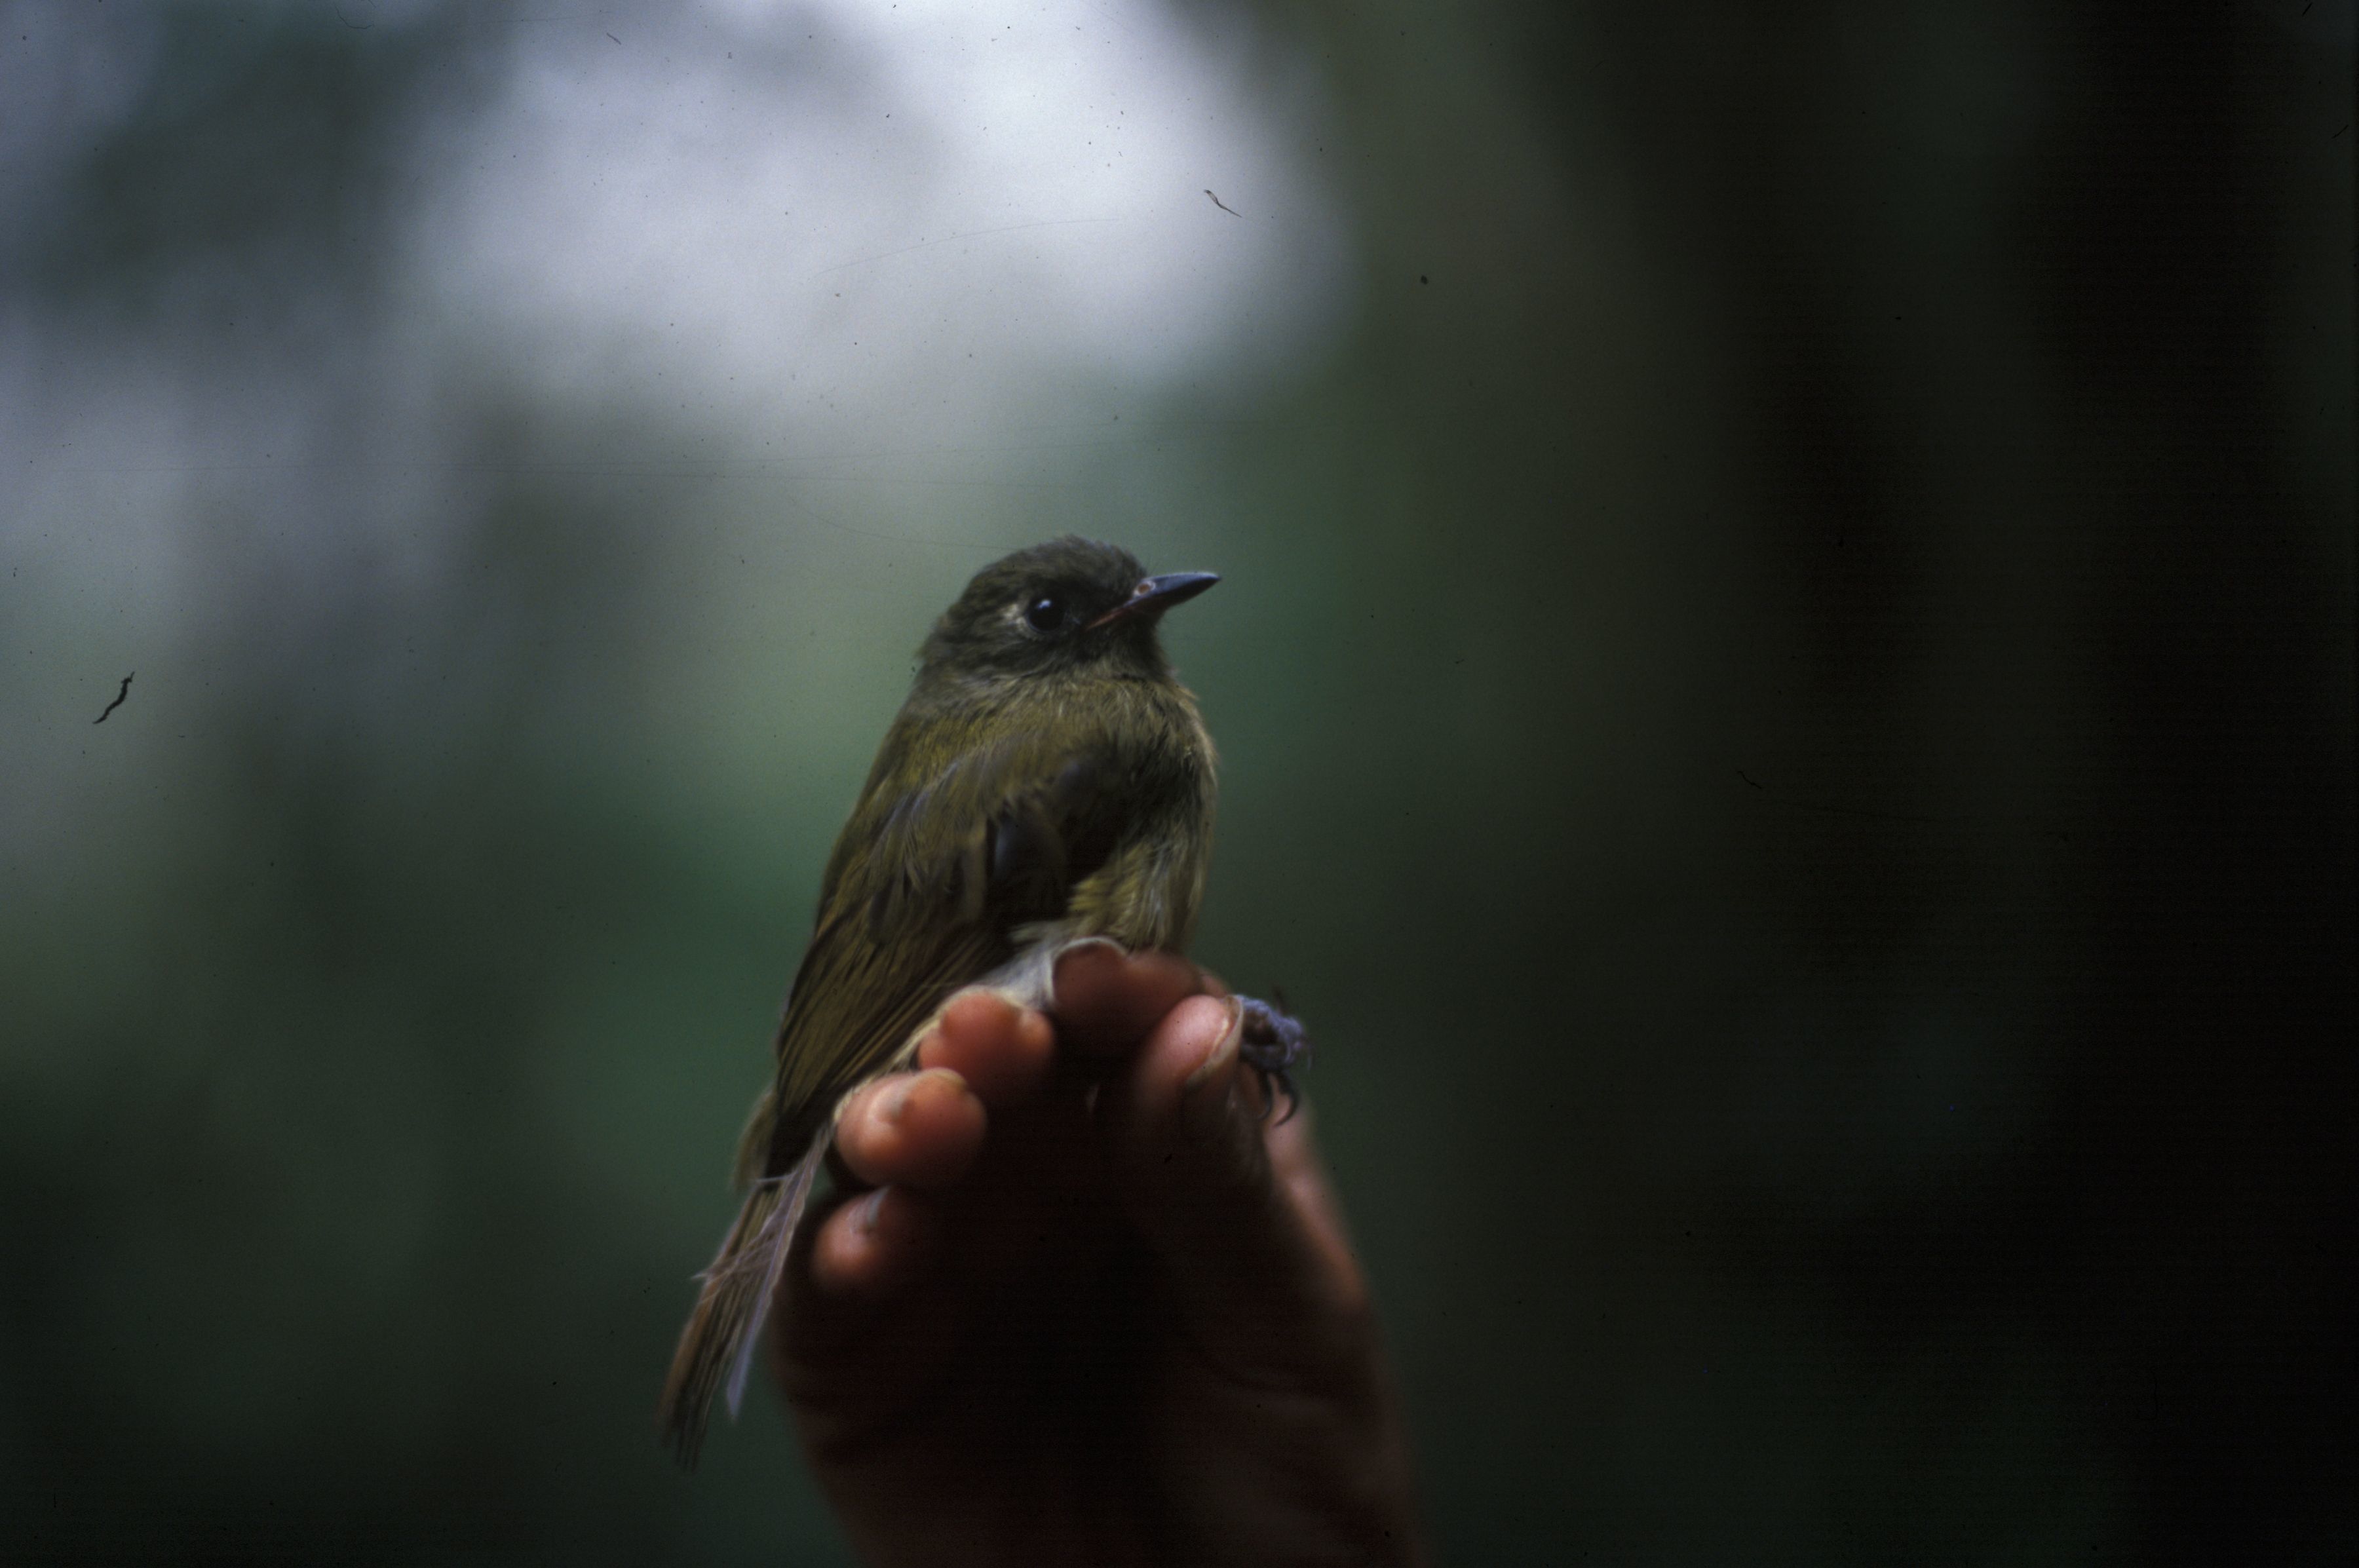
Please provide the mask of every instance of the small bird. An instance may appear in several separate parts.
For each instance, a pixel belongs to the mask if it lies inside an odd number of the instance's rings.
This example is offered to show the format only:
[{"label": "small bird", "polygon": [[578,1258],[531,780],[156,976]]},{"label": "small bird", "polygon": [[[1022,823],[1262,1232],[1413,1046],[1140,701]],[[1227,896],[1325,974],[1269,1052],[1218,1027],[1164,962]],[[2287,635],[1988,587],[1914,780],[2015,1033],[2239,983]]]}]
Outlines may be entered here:
[{"label": "small bird", "polygon": [[[1023,1007],[1050,1007],[1056,958],[1076,942],[1106,938],[1130,950],[1186,951],[1205,883],[1215,802],[1214,749],[1192,694],[1178,681],[1157,639],[1160,616],[1219,581],[1208,572],[1147,575],[1134,556],[1111,545],[1068,536],[1008,556],[978,572],[924,642],[912,690],[888,732],[823,874],[816,923],[776,1035],[776,1074],[741,1135],[734,1178],[748,1192],[701,1284],[662,1392],[658,1429],[683,1464],[693,1465],[716,1392],[737,1410],[765,1318],[844,1097],[869,1079],[907,1067],[945,1001],[967,986],[993,986]],[[1296,1099],[1288,1071],[1306,1049],[1302,1028],[1282,1010],[1246,998],[1243,1059],[1263,1074],[1266,1105]]]}]

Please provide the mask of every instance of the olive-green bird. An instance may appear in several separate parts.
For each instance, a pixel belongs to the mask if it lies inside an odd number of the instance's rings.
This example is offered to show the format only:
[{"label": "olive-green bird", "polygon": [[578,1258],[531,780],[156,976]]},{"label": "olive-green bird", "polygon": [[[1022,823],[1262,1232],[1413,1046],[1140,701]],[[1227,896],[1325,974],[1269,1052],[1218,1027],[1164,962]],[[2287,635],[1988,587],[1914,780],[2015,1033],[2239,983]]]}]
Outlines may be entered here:
[{"label": "olive-green bird", "polygon": [[[1178,681],[1157,640],[1160,615],[1215,583],[1211,572],[1147,576],[1132,555],[1111,545],[1069,537],[1013,554],[978,572],[925,640],[913,689],[888,732],[824,872],[817,920],[777,1034],[775,1079],[749,1119],[737,1152],[736,1183],[750,1188],[683,1332],[660,1402],[658,1428],[684,1463],[693,1465],[714,1396],[724,1385],[734,1414],[782,1268],[845,1095],[868,1080],[906,1067],[942,1004],[966,986],[993,985],[1023,1006],[1049,1007],[1055,959],[1074,942],[1104,937],[1133,950],[1186,951],[1205,883],[1215,801],[1214,750],[1192,694]],[[1280,1011],[1249,1000],[1244,1056],[1291,1104],[1288,1070],[1304,1049],[1301,1029]]]}]

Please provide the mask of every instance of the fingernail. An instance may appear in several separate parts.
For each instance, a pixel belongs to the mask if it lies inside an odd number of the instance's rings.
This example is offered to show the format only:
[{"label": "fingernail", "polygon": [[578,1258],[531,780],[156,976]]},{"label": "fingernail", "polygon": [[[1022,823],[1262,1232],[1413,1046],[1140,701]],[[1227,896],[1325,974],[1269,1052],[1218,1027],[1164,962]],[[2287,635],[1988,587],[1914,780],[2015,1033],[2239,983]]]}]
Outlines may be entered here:
[{"label": "fingernail", "polygon": [[896,1093],[893,1103],[886,1112],[888,1120],[897,1123],[911,1105],[919,1089],[929,1082],[948,1084],[959,1089],[964,1089],[965,1081],[956,1071],[947,1068],[936,1067],[923,1070],[911,1076]]},{"label": "fingernail", "polygon": [[886,1189],[879,1188],[859,1202],[855,1210],[853,1222],[856,1230],[864,1236],[872,1236],[876,1232],[878,1217]]},{"label": "fingernail", "polygon": [[1223,1000],[1228,1021],[1219,1040],[1182,1083],[1182,1097],[1192,1096],[1194,1091],[1219,1073],[1238,1053],[1241,1048],[1244,1008],[1242,1001],[1230,996]]},{"label": "fingernail", "polygon": [[906,1114],[919,1080],[915,1075],[904,1080],[888,1092],[878,1111],[881,1119],[889,1124],[897,1124]]}]

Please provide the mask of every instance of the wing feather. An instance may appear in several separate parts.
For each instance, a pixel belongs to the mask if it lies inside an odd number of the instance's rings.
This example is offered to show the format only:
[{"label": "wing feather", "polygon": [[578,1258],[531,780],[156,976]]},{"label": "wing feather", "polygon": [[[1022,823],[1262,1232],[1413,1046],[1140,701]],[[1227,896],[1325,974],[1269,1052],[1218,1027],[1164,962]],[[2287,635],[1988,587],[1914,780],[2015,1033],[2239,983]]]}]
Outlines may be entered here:
[{"label": "wing feather", "polygon": [[[1103,786],[1126,771],[1106,742],[1060,748],[1033,728],[977,745],[970,721],[905,716],[897,724],[831,860],[816,929],[794,982],[777,1040],[777,1076],[741,1152],[741,1177],[772,1177],[792,1169],[848,1091],[884,1069],[942,1001],[1013,957],[1016,926],[1061,913],[1073,883],[1103,861],[1119,835],[1118,800]],[[947,755],[951,760],[929,773],[909,759]]]}]

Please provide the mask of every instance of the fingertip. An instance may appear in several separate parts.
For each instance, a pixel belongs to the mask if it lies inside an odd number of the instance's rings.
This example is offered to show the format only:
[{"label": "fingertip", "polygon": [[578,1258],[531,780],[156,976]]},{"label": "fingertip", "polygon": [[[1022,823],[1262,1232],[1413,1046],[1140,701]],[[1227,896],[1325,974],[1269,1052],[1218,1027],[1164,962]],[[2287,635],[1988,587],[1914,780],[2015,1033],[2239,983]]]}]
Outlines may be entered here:
[{"label": "fingertip", "polygon": [[1086,994],[1114,982],[1131,956],[1126,949],[1108,938],[1088,938],[1070,943],[1056,958],[1052,977],[1053,988],[1061,997],[1078,987]]},{"label": "fingertip", "polygon": [[1006,993],[979,985],[958,993],[941,1007],[936,1037],[977,1038],[1006,1030],[1022,1009]]},{"label": "fingertip", "polygon": [[1133,1106],[1147,1121],[1161,1123],[1178,1109],[1222,1103],[1233,1096],[1242,1042],[1242,1005],[1234,998],[1205,995],[1185,997],[1162,1018],[1142,1050],[1132,1074]]},{"label": "fingertip", "polygon": [[1127,954],[1109,942],[1094,941],[1076,945],[1061,956],[1055,969],[1053,1010],[1064,1039],[1084,1052],[1113,1053],[1135,1048],[1179,1002],[1201,989],[1200,972],[1185,958],[1158,950]]},{"label": "fingertip", "polygon": [[813,1243],[810,1274],[815,1287],[829,1294],[872,1297],[887,1294],[909,1282],[922,1269],[933,1252],[939,1231],[939,1218],[928,1204],[906,1189],[887,1185],[842,1205],[829,1214]]},{"label": "fingertip", "polygon": [[916,1073],[894,1074],[862,1087],[846,1105],[835,1131],[836,1149],[845,1166],[862,1181],[882,1187],[895,1183],[929,1189],[950,1184],[962,1178],[980,1150],[987,1129],[987,1113],[982,1101],[955,1071],[929,1067]]},{"label": "fingertip", "polygon": [[1034,1009],[1023,1007],[1001,993],[978,989],[961,994],[945,1006],[936,1027],[921,1040],[917,1058],[921,1066],[955,1072],[987,1106],[1005,1107],[1022,1103],[1046,1080],[1054,1056],[1055,1032],[1047,1018]]}]

